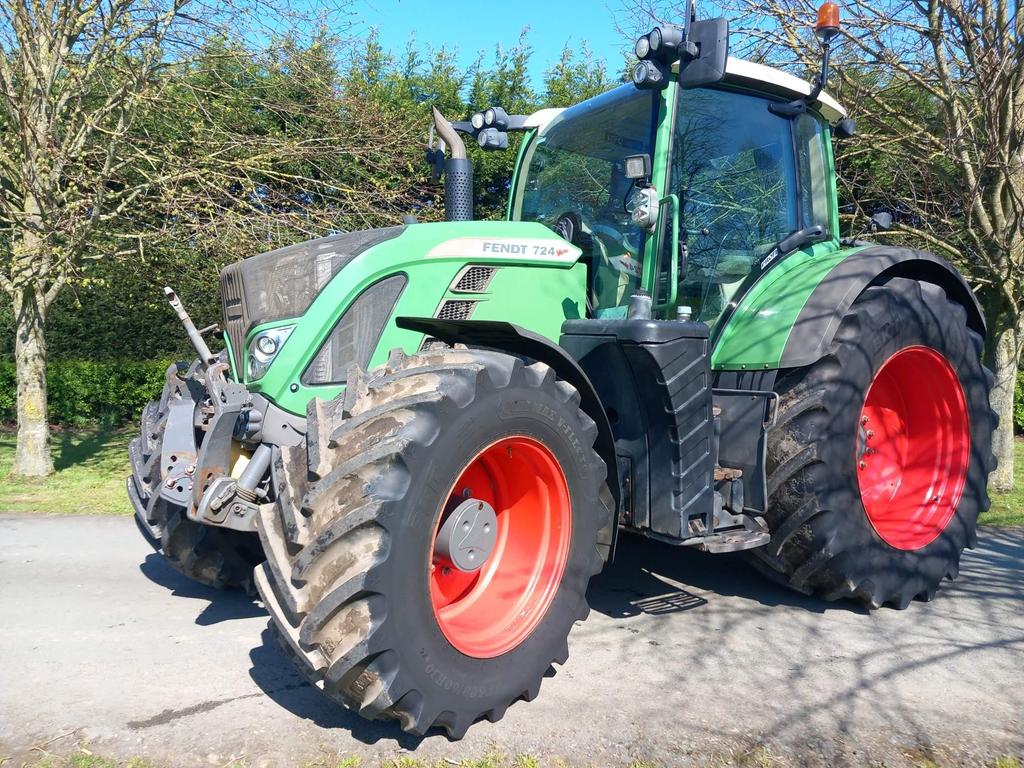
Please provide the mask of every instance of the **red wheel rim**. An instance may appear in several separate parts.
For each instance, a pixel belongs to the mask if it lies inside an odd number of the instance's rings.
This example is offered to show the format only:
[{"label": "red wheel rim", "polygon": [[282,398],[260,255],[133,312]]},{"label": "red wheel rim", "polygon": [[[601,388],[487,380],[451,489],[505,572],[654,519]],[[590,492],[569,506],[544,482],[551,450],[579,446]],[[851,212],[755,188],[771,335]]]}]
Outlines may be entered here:
[{"label": "red wheel rim", "polygon": [[561,582],[568,557],[571,531],[571,506],[567,483],[558,461],[547,447],[532,438],[520,436],[501,439],[480,452],[465,468],[454,485],[442,510],[467,497],[485,501],[493,507],[497,518],[497,536],[494,548],[481,568],[471,573],[459,571],[435,548],[444,513],[435,528],[429,568],[430,596],[437,623],[448,641],[463,654],[479,658],[492,658],[514,649],[534,631],[547,612]]},{"label": "red wheel rim", "polygon": [[946,527],[956,511],[965,483],[970,454],[969,418],[964,393],[955,371],[943,355],[928,347],[914,346],[901,350],[888,359],[877,372],[867,392],[861,413],[857,446],[857,473],[861,498],[868,518],[878,535],[892,547],[903,550],[917,550],[932,542]]}]

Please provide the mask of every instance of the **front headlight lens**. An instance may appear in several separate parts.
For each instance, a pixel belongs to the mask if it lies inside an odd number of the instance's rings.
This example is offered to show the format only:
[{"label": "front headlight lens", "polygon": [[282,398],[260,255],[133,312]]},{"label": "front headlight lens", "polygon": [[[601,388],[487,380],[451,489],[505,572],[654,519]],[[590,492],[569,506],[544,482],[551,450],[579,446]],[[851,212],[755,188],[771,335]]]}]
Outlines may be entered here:
[{"label": "front headlight lens", "polygon": [[293,330],[295,325],[277,327],[263,331],[256,335],[249,344],[248,362],[248,381],[256,381],[263,376]]}]

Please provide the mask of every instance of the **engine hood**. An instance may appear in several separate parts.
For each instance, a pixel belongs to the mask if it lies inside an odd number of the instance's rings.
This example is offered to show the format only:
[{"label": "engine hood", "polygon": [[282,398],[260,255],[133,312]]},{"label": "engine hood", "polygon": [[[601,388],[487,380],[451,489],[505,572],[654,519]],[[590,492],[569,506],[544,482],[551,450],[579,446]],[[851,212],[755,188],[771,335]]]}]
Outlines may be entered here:
[{"label": "engine hood", "polygon": [[253,256],[225,267],[220,276],[223,317],[223,326],[228,334],[234,354],[236,370],[242,370],[245,336],[254,325],[302,315],[325,286],[343,267],[369,248],[400,235],[405,227],[383,228],[336,234],[288,246]]}]

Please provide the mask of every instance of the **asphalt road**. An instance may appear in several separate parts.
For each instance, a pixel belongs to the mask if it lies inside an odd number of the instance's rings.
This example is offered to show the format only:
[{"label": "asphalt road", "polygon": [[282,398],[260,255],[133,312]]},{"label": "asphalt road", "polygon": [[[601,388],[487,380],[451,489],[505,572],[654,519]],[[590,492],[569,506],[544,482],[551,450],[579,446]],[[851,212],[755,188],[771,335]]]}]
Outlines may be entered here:
[{"label": "asphalt road", "polygon": [[545,682],[537,701],[513,705],[503,722],[476,724],[461,743],[437,734],[421,740],[404,735],[392,724],[367,722],[332,705],[299,678],[266,631],[267,617],[260,605],[238,593],[219,593],[181,578],[147,547],[127,517],[0,517],[0,755],[25,755],[34,744],[58,752],[84,740],[93,751],[118,757],[138,755],[175,765],[222,765],[237,757],[246,765],[298,765],[306,759],[359,753],[371,765],[379,758],[407,755],[428,759],[478,757],[493,750],[536,755],[544,764],[561,758],[571,765],[627,765],[638,758],[666,765],[706,765],[758,747],[792,765],[895,765],[932,758],[941,765],[981,764],[999,754],[1024,754],[1024,530],[985,529],[963,563],[961,576],[930,603],[868,613],[854,606],[813,601],[766,583],[734,556],[710,556],[627,538],[617,563],[592,587],[592,616],[572,632],[570,661]]}]

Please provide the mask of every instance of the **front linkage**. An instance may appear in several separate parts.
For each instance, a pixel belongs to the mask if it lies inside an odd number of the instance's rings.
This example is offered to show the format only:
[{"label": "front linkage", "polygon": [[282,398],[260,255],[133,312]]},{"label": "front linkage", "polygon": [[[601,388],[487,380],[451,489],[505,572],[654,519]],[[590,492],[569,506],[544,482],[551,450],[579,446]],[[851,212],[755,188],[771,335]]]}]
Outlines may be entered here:
[{"label": "front linkage", "polygon": [[293,446],[302,440],[306,420],[283,411],[228,377],[229,365],[225,354],[213,355],[178,298],[169,288],[164,289],[200,358],[188,366],[180,363],[169,366],[161,399],[147,406],[143,414],[142,435],[131,444],[132,474],[128,481],[128,492],[141,528],[158,548],[167,536],[168,521],[177,515],[192,523],[249,533],[255,532],[255,520],[259,504],[270,499],[268,472],[274,446]]}]

